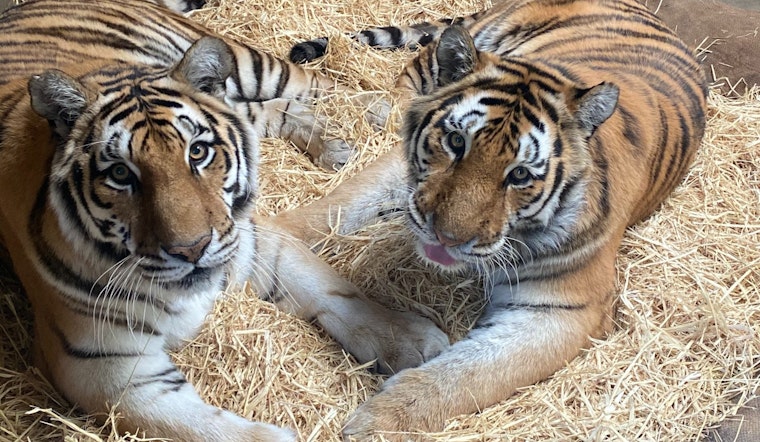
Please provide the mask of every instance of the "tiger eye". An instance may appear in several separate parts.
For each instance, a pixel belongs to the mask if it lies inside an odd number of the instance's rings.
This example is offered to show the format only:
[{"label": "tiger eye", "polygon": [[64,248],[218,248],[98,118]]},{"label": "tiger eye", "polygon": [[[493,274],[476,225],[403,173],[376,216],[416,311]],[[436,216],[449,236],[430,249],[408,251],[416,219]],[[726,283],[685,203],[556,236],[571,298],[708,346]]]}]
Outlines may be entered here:
[{"label": "tiger eye", "polygon": [[517,185],[524,184],[531,179],[531,175],[529,171],[526,167],[521,166],[517,166],[509,173],[507,177],[509,184],[515,184]]},{"label": "tiger eye", "polygon": [[200,144],[196,143],[191,146],[188,154],[189,158],[192,162],[197,163],[201,162],[207,157],[209,150],[207,146]]},{"label": "tiger eye", "polygon": [[451,136],[450,137],[450,143],[452,147],[456,148],[460,148],[464,147],[465,143],[464,137],[461,134],[457,132],[452,132]]},{"label": "tiger eye", "polygon": [[109,175],[115,182],[120,183],[124,183],[130,180],[131,174],[131,170],[124,164],[119,164],[113,165],[110,169]]},{"label": "tiger eye", "polygon": [[461,158],[464,154],[464,152],[466,145],[466,141],[464,137],[459,131],[453,131],[447,134],[447,144],[449,148],[453,151],[457,158]]}]

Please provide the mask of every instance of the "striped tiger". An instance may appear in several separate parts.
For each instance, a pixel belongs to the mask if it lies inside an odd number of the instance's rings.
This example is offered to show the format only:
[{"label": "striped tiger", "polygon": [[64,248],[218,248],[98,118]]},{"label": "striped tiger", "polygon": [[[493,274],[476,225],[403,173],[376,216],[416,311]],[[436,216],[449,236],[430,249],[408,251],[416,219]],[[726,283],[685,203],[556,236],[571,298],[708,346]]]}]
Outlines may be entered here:
[{"label": "striped tiger", "polygon": [[[282,136],[306,147],[308,133],[319,133],[320,123],[311,112],[310,101],[323,91],[341,89],[333,81],[262,52],[223,39],[174,12],[198,7],[201,1],[38,0],[19,5],[0,15],[0,238],[32,304],[34,315],[34,363],[64,397],[87,413],[103,415],[115,409],[118,430],[184,441],[295,441],[293,431],[253,421],[205,403],[165,353],[196,335],[222,288],[249,280],[257,293],[294,315],[316,322],[362,362],[377,361],[380,370],[400,370],[432,358],[449,344],[445,335],[431,321],[411,314],[397,315],[365,299],[358,288],[345,281],[274,219],[256,216],[258,141],[261,136]],[[344,145],[333,146],[317,137],[311,140],[320,155],[339,154]]]},{"label": "striped tiger", "polygon": [[[397,431],[440,430],[448,417],[474,412],[511,396],[517,389],[547,378],[612,329],[616,294],[615,257],[626,228],[651,214],[682,180],[702,139],[705,122],[706,82],[700,66],[685,45],[655,16],[635,0],[505,0],[469,17],[403,27],[379,27],[355,34],[356,39],[382,48],[415,45],[422,48],[401,73],[396,86],[403,112],[402,142],[325,198],[282,217],[282,221],[303,224],[305,219],[316,231],[348,233],[394,210],[403,212],[423,260],[446,272],[473,267],[484,277],[488,307],[468,335],[430,361],[392,376],[378,394],[360,406],[348,420],[343,434],[361,439],[382,431],[392,440]],[[301,44],[291,55],[297,61],[324,51],[325,40]],[[317,240],[305,228],[301,237],[310,242]]]}]

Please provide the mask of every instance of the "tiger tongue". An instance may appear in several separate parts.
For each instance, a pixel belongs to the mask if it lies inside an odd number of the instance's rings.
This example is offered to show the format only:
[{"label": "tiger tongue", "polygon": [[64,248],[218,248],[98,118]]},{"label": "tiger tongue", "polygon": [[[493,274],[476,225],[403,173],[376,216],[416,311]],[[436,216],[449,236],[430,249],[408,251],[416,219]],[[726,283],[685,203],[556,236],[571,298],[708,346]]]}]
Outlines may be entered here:
[{"label": "tiger tongue", "polygon": [[457,264],[457,260],[448,253],[444,245],[423,244],[423,248],[427,258],[435,262],[444,266],[452,266]]}]

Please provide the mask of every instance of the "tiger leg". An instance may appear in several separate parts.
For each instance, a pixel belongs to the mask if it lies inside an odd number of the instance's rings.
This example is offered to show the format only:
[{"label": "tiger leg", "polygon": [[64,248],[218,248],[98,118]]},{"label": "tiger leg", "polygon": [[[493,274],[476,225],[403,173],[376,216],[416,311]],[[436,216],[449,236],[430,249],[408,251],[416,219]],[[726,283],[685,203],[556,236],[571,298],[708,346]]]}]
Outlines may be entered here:
[{"label": "tiger leg", "polygon": [[[342,94],[365,110],[364,117],[367,122],[378,127],[384,126],[390,112],[390,104],[376,93],[358,93],[317,72],[305,70],[301,67],[249,48],[233,47],[238,66],[239,83],[228,81],[225,99],[237,110],[248,116],[256,123],[257,130],[261,136],[279,136],[292,141],[303,151],[309,153],[319,166],[329,169],[340,167],[347,161],[353,150],[344,140],[335,139],[328,132],[328,116],[315,113],[316,100],[328,99],[331,94]],[[247,66],[257,66],[260,72],[252,72]]]},{"label": "tiger leg", "polygon": [[[522,281],[513,285],[505,284],[494,287],[490,307],[466,338],[454,344],[436,358],[418,367],[402,371],[388,380],[379,393],[360,406],[348,420],[344,428],[344,436],[364,440],[379,432],[389,440],[411,440],[415,435],[397,432],[440,431],[447,419],[460,414],[476,412],[507,398],[519,388],[541,381],[560,369],[590,343],[590,338],[601,338],[611,327],[611,309],[614,280],[610,264],[604,265],[601,273],[593,265],[581,272],[551,281]],[[614,247],[608,247],[607,252],[595,261],[607,259],[611,263],[614,258]]]},{"label": "tiger leg", "polygon": [[[123,347],[119,351],[93,349],[87,344],[92,340],[93,330],[82,329],[79,336],[57,330],[51,321],[39,322],[36,328],[38,345],[34,355],[61,392],[69,400],[88,412],[109,413],[108,407],[114,407],[119,419],[115,422],[120,432],[128,431],[134,434],[144,431],[154,437],[165,437],[188,442],[217,441],[251,441],[268,442],[295,441],[292,431],[267,424],[254,422],[205,403],[163,350],[163,340],[161,336],[141,337],[137,331],[132,333],[131,341],[144,339],[144,341],[130,349]],[[106,330],[105,340],[130,342],[129,332],[121,332],[117,325]],[[65,313],[65,309],[58,309],[57,317]]]},{"label": "tiger leg", "polygon": [[367,166],[356,175],[344,181],[335,189],[323,197],[303,206],[278,214],[276,218],[279,227],[312,246],[332,232],[344,235],[348,235],[374,222],[401,213],[407,205],[410,194],[407,175],[407,168],[402,145],[398,144]]},{"label": "tiger leg", "polygon": [[410,312],[394,312],[366,299],[358,288],[337,274],[332,268],[311,252],[308,248],[279,227],[276,218],[256,218],[257,272],[251,280],[256,291],[283,310],[309,321],[316,321],[324,330],[362,363],[375,360],[377,369],[382,372],[392,373],[408,367],[416,366],[433,358],[448,346],[448,338],[432,321]]},{"label": "tiger leg", "polygon": [[353,153],[353,147],[343,140],[329,137],[326,132],[324,119],[316,115],[314,106],[302,101],[285,98],[277,98],[261,101],[236,103],[235,110],[239,113],[248,117],[254,124],[258,137],[276,137],[290,141],[303,152],[308,154],[316,165],[329,170],[338,169],[346,163]]}]

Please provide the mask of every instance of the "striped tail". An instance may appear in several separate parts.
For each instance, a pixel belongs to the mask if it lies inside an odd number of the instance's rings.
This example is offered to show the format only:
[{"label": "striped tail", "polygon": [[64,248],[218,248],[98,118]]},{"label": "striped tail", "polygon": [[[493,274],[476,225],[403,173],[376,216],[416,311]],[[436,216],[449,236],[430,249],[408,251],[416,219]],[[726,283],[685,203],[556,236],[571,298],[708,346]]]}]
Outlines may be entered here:
[{"label": "striped tail", "polygon": [[[470,24],[476,20],[478,14],[470,16],[451,19],[447,18],[432,22],[423,22],[407,26],[387,26],[370,28],[353,34],[349,34],[350,38],[362,44],[377,48],[388,49],[408,48],[413,50],[425,46],[438,37],[447,28],[453,25],[457,25],[468,28]],[[313,61],[325,55],[328,47],[328,37],[323,37],[298,43],[292,47],[289,56],[291,62],[301,64]]]},{"label": "striped tail", "polygon": [[328,38],[326,37],[319,38],[298,43],[292,47],[289,56],[290,61],[297,64],[302,64],[310,62],[319,58],[326,54],[328,43]]}]

